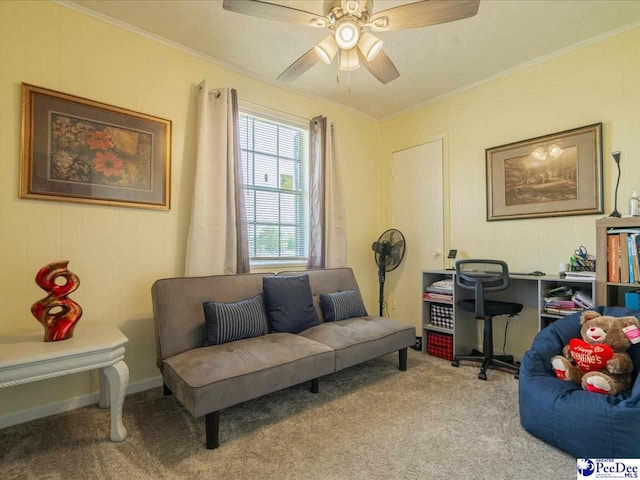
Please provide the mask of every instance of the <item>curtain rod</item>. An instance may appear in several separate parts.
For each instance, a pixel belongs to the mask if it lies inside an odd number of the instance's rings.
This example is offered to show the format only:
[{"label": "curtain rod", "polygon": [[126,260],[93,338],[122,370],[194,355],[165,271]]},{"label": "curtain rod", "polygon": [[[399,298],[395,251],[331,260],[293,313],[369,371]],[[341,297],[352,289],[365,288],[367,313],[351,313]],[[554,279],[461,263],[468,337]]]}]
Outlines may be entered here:
[{"label": "curtain rod", "polygon": [[[208,92],[210,94],[214,94],[216,98],[219,98],[221,93],[219,92],[221,91],[209,89]],[[201,86],[200,84],[199,89],[202,90],[203,88],[202,84]]]},{"label": "curtain rod", "polygon": [[239,103],[243,104],[242,103],[256,107],[260,109],[269,110],[282,114],[286,116],[293,117],[306,122],[310,122],[310,119],[297,115],[284,111],[262,105],[248,101],[239,99]]},{"label": "curtain rod", "polygon": [[[270,110],[292,117],[302,120],[306,122],[310,122],[310,119],[283,111],[269,107],[266,107],[262,105],[244,100],[239,100],[239,103],[243,103],[257,107],[261,109],[265,109]],[[209,89],[208,92],[210,94],[214,94],[216,98],[220,97],[221,93],[219,90]],[[202,83],[201,85],[200,83],[199,88],[201,90],[204,88]]]}]

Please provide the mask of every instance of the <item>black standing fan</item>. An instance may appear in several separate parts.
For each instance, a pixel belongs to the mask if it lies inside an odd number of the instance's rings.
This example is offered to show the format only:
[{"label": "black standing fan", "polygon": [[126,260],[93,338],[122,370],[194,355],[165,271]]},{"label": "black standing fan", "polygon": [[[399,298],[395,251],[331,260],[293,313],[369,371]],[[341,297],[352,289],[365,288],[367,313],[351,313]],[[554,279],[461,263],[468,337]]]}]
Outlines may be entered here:
[{"label": "black standing fan", "polygon": [[383,317],[384,292],[385,274],[397,268],[401,262],[403,258],[406,246],[405,239],[402,233],[394,228],[384,231],[377,241],[372,244],[372,248],[374,252],[376,263],[379,269],[379,281],[380,285],[379,292],[379,315]]}]

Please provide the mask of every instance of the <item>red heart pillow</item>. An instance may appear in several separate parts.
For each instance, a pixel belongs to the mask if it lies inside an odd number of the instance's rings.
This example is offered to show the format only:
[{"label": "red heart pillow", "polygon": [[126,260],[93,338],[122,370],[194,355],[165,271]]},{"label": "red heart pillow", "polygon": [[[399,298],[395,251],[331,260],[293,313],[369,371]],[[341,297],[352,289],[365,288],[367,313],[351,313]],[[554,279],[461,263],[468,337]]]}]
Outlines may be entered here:
[{"label": "red heart pillow", "polygon": [[590,344],[578,338],[570,339],[569,347],[569,351],[577,366],[584,372],[596,371],[605,368],[609,359],[613,358],[614,352],[612,348],[606,344]]}]

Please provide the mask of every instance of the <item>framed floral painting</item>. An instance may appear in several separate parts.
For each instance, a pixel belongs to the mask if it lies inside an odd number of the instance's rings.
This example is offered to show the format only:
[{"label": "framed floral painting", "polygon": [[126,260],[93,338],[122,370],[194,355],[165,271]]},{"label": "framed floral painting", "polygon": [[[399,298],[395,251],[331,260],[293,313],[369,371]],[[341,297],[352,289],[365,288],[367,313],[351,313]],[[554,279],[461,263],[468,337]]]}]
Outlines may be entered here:
[{"label": "framed floral painting", "polygon": [[67,94],[22,83],[21,167],[19,197],[26,198],[158,209],[170,209],[170,199],[171,121]]}]

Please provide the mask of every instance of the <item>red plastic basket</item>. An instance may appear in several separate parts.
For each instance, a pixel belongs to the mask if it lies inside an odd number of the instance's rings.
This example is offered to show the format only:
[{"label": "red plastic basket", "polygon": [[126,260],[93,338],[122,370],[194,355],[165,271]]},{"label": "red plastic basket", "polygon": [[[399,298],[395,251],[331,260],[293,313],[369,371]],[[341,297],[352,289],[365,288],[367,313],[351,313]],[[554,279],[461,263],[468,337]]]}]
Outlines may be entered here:
[{"label": "red plastic basket", "polygon": [[453,336],[436,332],[428,332],[427,339],[426,352],[430,355],[449,360],[453,360]]}]

